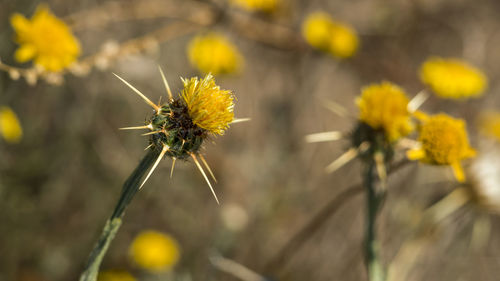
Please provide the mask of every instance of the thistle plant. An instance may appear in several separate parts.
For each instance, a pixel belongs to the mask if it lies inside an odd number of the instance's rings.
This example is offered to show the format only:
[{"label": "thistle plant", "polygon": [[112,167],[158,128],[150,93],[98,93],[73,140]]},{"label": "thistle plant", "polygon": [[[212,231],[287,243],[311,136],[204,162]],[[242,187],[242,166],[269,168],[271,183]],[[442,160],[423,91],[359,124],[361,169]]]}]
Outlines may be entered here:
[{"label": "thistle plant", "polygon": [[154,110],[152,115],[144,125],[140,126],[121,128],[129,130],[150,130],[143,135],[149,136],[148,152],[124,184],[120,197],[111,216],[108,220],[97,243],[91,253],[85,270],[80,277],[80,281],[92,281],[96,280],[100,264],[111,242],[119,229],[126,208],[136,194],[144,185],[162,159],[167,156],[172,159],[171,176],[177,159],[192,159],[203,176],[217,202],[219,201],[203,166],[204,166],[215,182],[215,177],[204,157],[200,153],[200,149],[207,138],[211,136],[222,135],[231,123],[243,121],[248,119],[235,119],[233,111],[234,107],[234,96],[231,91],[221,89],[215,83],[213,76],[209,74],[202,79],[195,77],[188,79],[182,79],[184,87],[178,98],[174,98],[163,72],[160,67],[160,71],[169,100],[164,104],[155,104],[141,92],[122,78],[114,74],[145,101]]},{"label": "thistle plant", "polygon": [[[389,82],[383,82],[379,84],[372,84],[362,89],[361,94],[356,100],[360,113],[357,118],[358,122],[351,133],[345,134],[338,131],[313,134],[306,137],[307,142],[327,141],[340,139],[344,137],[350,139],[351,147],[341,156],[326,167],[326,172],[333,172],[354,158],[358,157],[364,163],[363,182],[366,194],[366,214],[367,219],[364,245],[365,249],[365,263],[370,280],[385,281],[385,271],[379,256],[379,245],[376,233],[376,220],[386,194],[386,188],[385,183],[387,174],[386,167],[393,158],[395,147],[398,142],[414,130],[414,124],[411,118],[411,114],[422,100],[421,95],[417,95],[415,99],[410,101],[401,87]],[[342,107],[332,102],[328,102],[327,106],[335,112],[343,115],[345,111]],[[376,173],[382,182],[379,186],[376,185]]]}]

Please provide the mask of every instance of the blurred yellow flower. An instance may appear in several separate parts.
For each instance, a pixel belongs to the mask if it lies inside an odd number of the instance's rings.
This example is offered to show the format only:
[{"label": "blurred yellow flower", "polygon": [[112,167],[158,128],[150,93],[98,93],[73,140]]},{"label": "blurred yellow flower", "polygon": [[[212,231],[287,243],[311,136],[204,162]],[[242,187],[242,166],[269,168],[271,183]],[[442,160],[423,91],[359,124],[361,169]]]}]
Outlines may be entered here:
[{"label": "blurred yellow flower", "polygon": [[379,84],[373,84],[363,88],[361,96],[355,100],[360,110],[359,120],[367,124],[374,129],[383,129],[388,140],[392,142],[397,140],[402,137],[407,135],[413,131],[414,127],[411,121],[410,114],[408,110],[408,99],[404,91],[398,86],[389,82],[383,82]]},{"label": "blurred yellow flower", "polygon": [[419,131],[419,141],[421,147],[407,151],[407,157],[412,160],[419,160],[425,163],[440,165],[451,165],[455,176],[459,182],[463,182],[466,178],[461,164],[461,160],[476,156],[476,151],[470,147],[464,121],[460,119],[455,119],[445,114],[439,114],[432,116],[428,116],[420,112],[418,116],[422,121]]},{"label": "blurred yellow flower", "polygon": [[313,47],[333,55],[340,58],[347,58],[353,56],[358,49],[359,41],[356,31],[350,25],[333,20],[328,14],[320,12],[316,12],[309,15],[304,22],[302,26],[302,33],[307,42]]},{"label": "blurred yellow flower", "polygon": [[251,11],[257,11],[269,13],[274,12],[278,7],[280,3],[280,0],[232,0],[233,3],[241,7],[246,10]]},{"label": "blurred yellow flower", "polygon": [[97,280],[98,281],[137,281],[137,279],[132,276],[129,272],[121,270],[111,270],[107,271],[104,271],[99,273]]},{"label": "blurred yellow flower", "polygon": [[487,113],[480,117],[479,125],[480,131],[482,134],[488,136],[493,137],[500,141],[500,113],[498,112],[489,112],[491,113]]},{"label": "blurred yellow flower", "polygon": [[200,80],[196,77],[189,79],[182,79],[184,86],[181,96],[187,107],[189,115],[191,118],[193,123],[199,127],[208,131],[213,134],[222,135],[229,125],[234,119],[234,96],[230,90],[223,90],[216,84],[212,75],[208,74],[204,78]]},{"label": "blurred yellow flower", "polygon": [[15,53],[15,59],[22,63],[33,59],[35,64],[40,66],[49,71],[55,72],[60,71],[75,61],[80,53],[79,41],[72,35],[70,28],[61,20],[52,14],[48,7],[44,5],[39,5],[36,10],[32,18],[29,20],[20,14],[16,13],[10,19],[12,25],[16,33],[16,41],[20,46]]},{"label": "blurred yellow flower", "polygon": [[488,83],[487,78],[480,70],[459,59],[449,58],[451,59],[446,59],[438,57],[431,57],[422,64],[420,71],[420,75],[422,82],[426,84],[439,96],[445,98],[452,98],[456,99],[474,97],[480,96],[486,88]]},{"label": "blurred yellow flower", "polygon": [[180,254],[178,243],[174,238],[167,234],[151,230],[140,232],[136,237],[129,248],[129,252],[132,259],[137,265],[147,270],[154,272],[159,272],[171,269],[179,260]]},{"label": "blurred yellow flower", "polygon": [[10,108],[5,106],[0,106],[0,133],[5,140],[10,143],[17,143],[21,140],[23,133],[22,128],[18,119],[16,115]]},{"label": "blurred yellow flower", "polygon": [[209,33],[209,34],[197,36],[190,41],[188,48],[188,56],[192,65],[199,69],[203,74],[211,73],[215,75],[220,74],[227,74],[234,73],[239,71],[243,62],[243,59],[237,48],[223,36],[215,33]]}]

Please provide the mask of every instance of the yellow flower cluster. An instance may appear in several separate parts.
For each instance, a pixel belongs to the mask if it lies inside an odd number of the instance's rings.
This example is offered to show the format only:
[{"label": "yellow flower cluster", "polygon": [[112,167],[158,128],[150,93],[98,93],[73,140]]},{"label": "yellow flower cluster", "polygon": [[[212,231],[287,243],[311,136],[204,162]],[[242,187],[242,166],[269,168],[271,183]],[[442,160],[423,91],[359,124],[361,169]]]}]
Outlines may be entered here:
[{"label": "yellow flower cluster", "polygon": [[194,66],[201,72],[206,74],[211,72],[213,75],[222,74],[228,74],[238,72],[242,66],[243,60],[241,55],[235,46],[223,36],[215,33],[209,33],[209,34],[197,36],[192,39],[188,46],[188,56],[191,63]]},{"label": "yellow flower cluster", "polygon": [[189,79],[182,79],[184,86],[181,96],[188,109],[188,112],[194,124],[214,134],[222,135],[229,125],[234,119],[234,114],[233,110],[234,106],[234,96],[230,90],[223,90],[216,84],[212,75],[208,74],[204,78],[200,80],[196,77]]},{"label": "yellow flower cluster", "polygon": [[379,84],[373,84],[363,88],[361,95],[356,101],[360,111],[359,120],[367,124],[374,129],[383,129],[386,135],[387,139],[391,142],[395,141],[402,137],[407,135],[413,131],[414,127],[411,121],[410,114],[408,110],[408,99],[404,91],[396,85],[389,82],[383,82]]},{"label": "yellow flower cluster", "polygon": [[257,11],[261,12],[270,13],[274,12],[279,7],[280,1],[281,0],[232,0],[232,3],[246,10],[251,11]]},{"label": "yellow flower cluster", "polygon": [[328,14],[320,12],[316,12],[309,15],[304,22],[302,26],[302,33],[307,42],[313,47],[331,54],[336,57],[343,58],[347,58],[353,56],[358,49],[359,41],[356,31],[352,27],[347,24],[333,20]]},{"label": "yellow flower cluster", "polygon": [[8,107],[2,106],[0,109],[0,133],[4,140],[10,143],[17,143],[21,140],[23,133],[22,128],[18,119],[15,113]]},{"label": "yellow flower cluster", "polygon": [[121,270],[110,270],[108,271],[100,272],[98,276],[97,281],[137,281],[129,272]]},{"label": "yellow flower cluster", "polygon": [[464,121],[459,119],[455,119],[445,114],[439,114],[432,116],[428,116],[422,113],[417,116],[423,121],[419,129],[419,138],[420,148],[409,150],[407,153],[408,158],[412,160],[421,160],[422,162],[439,165],[451,165],[451,166],[458,181],[463,182],[465,177],[461,164],[461,160],[475,156],[476,152],[470,147]]},{"label": "yellow flower cluster", "polygon": [[454,98],[456,99],[480,96],[487,86],[488,82],[486,76],[478,69],[459,59],[446,59],[438,57],[431,57],[421,65],[420,75],[422,82],[426,84],[439,96],[445,98]]},{"label": "yellow flower cluster", "polygon": [[132,259],[137,265],[147,270],[154,272],[159,272],[169,270],[178,262],[180,256],[180,252],[178,244],[174,238],[167,234],[151,230],[140,232],[135,238],[130,247],[129,252]]},{"label": "yellow flower cluster", "polygon": [[70,29],[64,22],[53,15],[47,7],[42,5],[37,7],[36,11],[32,18],[29,20],[22,15],[16,13],[11,18],[11,23],[16,33],[16,40],[20,45],[15,54],[15,59],[22,63],[33,59],[35,64],[49,71],[58,72],[68,66],[76,60],[80,53],[80,49],[79,42],[72,34]]},{"label": "yellow flower cluster", "polygon": [[481,133],[487,136],[493,137],[500,141],[500,113],[496,112],[490,112],[481,117],[479,125]]}]

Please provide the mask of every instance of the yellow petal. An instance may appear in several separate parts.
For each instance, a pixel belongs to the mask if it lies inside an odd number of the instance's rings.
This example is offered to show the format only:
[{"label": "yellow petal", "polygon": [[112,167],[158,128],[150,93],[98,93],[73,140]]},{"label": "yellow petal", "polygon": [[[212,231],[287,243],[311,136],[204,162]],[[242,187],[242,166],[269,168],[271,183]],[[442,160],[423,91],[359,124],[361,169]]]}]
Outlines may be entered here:
[{"label": "yellow petal", "polygon": [[11,24],[16,32],[17,33],[23,33],[30,29],[31,25],[30,21],[22,15],[18,13],[13,14],[10,19]]},{"label": "yellow petal", "polygon": [[4,107],[0,107],[0,133],[5,140],[10,143],[18,143],[21,139],[23,134],[21,126],[17,117],[15,113],[8,107],[2,106]]},{"label": "yellow petal", "polygon": [[17,49],[14,55],[17,62],[23,63],[30,60],[35,57],[37,50],[35,46],[31,44],[23,44],[22,46]]},{"label": "yellow petal", "polygon": [[411,160],[419,160],[425,158],[425,151],[421,149],[413,149],[406,152],[407,158]]},{"label": "yellow petal", "polygon": [[454,162],[456,163],[452,163],[451,166],[456,179],[460,182],[464,182],[465,180],[465,175],[462,167],[460,163],[461,162]]}]

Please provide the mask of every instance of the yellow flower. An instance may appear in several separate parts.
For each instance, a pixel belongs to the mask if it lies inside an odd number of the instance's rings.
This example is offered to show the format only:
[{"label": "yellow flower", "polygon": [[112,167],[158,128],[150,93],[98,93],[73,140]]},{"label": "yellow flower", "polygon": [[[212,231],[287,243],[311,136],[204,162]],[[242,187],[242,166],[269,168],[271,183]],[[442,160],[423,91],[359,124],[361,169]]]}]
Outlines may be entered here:
[{"label": "yellow flower", "polygon": [[18,119],[15,113],[8,107],[2,106],[0,109],[0,133],[5,140],[10,143],[17,143],[21,140],[23,133],[22,128]]},{"label": "yellow flower", "polygon": [[407,135],[413,131],[413,125],[410,118],[410,113],[407,108],[409,101],[404,91],[396,85],[389,82],[381,82],[383,83],[370,85],[362,89],[361,96],[355,99],[360,111],[359,120],[367,124],[374,129],[383,129],[388,140],[392,142],[402,137]]},{"label": "yellow flower", "polygon": [[481,116],[479,125],[481,133],[487,136],[493,137],[500,141],[500,113],[496,112],[490,112]]},{"label": "yellow flower", "polygon": [[31,19],[29,20],[22,15],[17,13],[12,16],[10,20],[13,27],[16,33],[16,41],[20,46],[15,53],[15,59],[22,63],[33,59],[35,64],[40,66],[49,71],[60,71],[75,61],[80,53],[79,41],[72,35],[70,28],[61,20],[54,16],[46,6],[40,5]]},{"label": "yellow flower", "polygon": [[445,98],[452,98],[456,99],[474,97],[480,96],[486,88],[488,83],[487,78],[480,70],[459,59],[446,59],[438,57],[432,57],[423,63],[420,70],[420,75],[422,82],[426,84],[439,96]]},{"label": "yellow flower", "polygon": [[320,12],[316,12],[309,15],[304,22],[302,26],[302,33],[307,42],[313,47],[333,55],[340,58],[347,58],[353,56],[358,49],[359,41],[356,31],[350,25],[333,20],[328,14]]},{"label": "yellow flower", "polygon": [[215,33],[209,33],[209,34],[197,36],[189,42],[188,51],[188,56],[191,64],[197,68],[203,73],[211,73],[215,75],[220,74],[228,74],[240,71],[242,63],[242,56],[234,45],[223,36]]},{"label": "yellow flower", "polygon": [[249,11],[259,11],[269,13],[274,12],[278,7],[280,3],[280,0],[232,0],[233,3]]},{"label": "yellow flower", "polygon": [[175,239],[169,235],[159,232],[151,230],[140,232],[135,238],[130,247],[129,252],[132,259],[137,265],[147,270],[155,272],[159,272],[171,269],[178,261],[180,256],[179,246]]},{"label": "yellow flower", "polygon": [[451,166],[458,181],[462,182],[466,179],[461,164],[461,160],[475,156],[476,152],[470,147],[464,121],[459,119],[455,119],[445,114],[439,114],[432,116],[428,116],[420,112],[419,118],[423,120],[419,130],[419,140],[421,147],[407,151],[407,157],[412,160],[420,160],[423,162],[438,165],[451,165]]},{"label": "yellow flower", "polygon": [[100,272],[98,276],[97,281],[137,281],[129,272],[121,270],[110,270],[108,271]]},{"label": "yellow flower", "polygon": [[196,77],[189,79],[183,79],[184,88],[182,91],[181,96],[187,107],[188,111],[193,123],[199,127],[208,131],[213,134],[222,135],[229,125],[234,119],[234,115],[233,111],[234,105],[234,97],[231,91],[227,90],[221,90],[219,86],[216,85],[213,76],[209,74],[200,80]]}]

